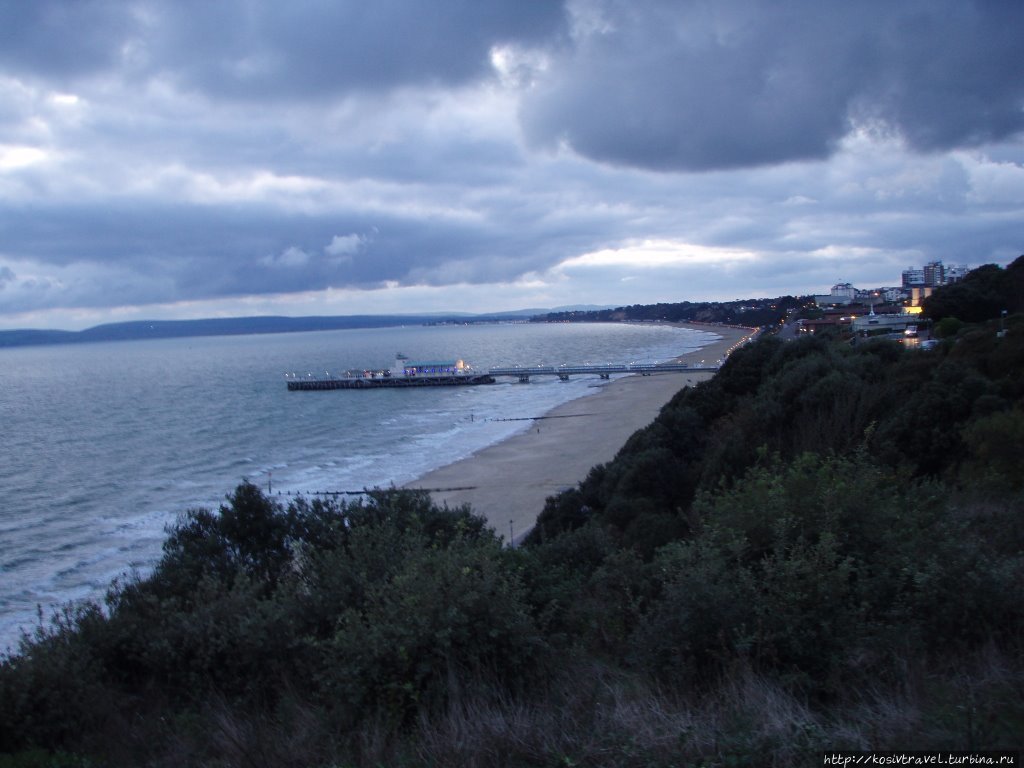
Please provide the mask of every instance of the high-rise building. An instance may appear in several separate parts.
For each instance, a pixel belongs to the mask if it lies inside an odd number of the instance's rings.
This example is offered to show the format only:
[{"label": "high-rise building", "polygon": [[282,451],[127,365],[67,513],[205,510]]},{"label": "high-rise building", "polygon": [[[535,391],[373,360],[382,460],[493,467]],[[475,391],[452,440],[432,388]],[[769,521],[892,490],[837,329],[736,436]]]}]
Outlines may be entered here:
[{"label": "high-rise building", "polygon": [[960,265],[945,267],[941,261],[933,261],[926,264],[923,268],[909,267],[902,272],[902,286],[904,290],[927,287],[935,288],[962,280],[969,270],[968,266]]},{"label": "high-rise building", "polygon": [[945,268],[944,272],[945,284],[955,283],[961,281],[969,271],[969,268],[965,265],[953,265]]},{"label": "high-rise building", "polygon": [[945,284],[945,271],[941,261],[933,261],[925,265],[923,269],[924,285],[928,287],[937,287]]},{"label": "high-rise building", "polygon": [[924,270],[919,268],[910,267],[902,272],[902,285],[904,289],[910,289],[918,287],[923,287],[925,284],[925,279]]}]

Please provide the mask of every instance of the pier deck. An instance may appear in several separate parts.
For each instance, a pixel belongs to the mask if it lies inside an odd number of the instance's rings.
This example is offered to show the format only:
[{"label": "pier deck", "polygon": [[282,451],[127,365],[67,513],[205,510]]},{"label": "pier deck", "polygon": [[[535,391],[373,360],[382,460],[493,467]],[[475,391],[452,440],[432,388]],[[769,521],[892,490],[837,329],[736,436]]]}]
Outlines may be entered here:
[{"label": "pier deck", "polygon": [[503,376],[516,377],[522,382],[527,382],[531,376],[557,376],[564,381],[572,375],[595,374],[607,379],[612,374],[625,373],[647,375],[658,373],[674,373],[715,372],[719,369],[715,366],[693,366],[683,363],[625,363],[623,364],[595,364],[551,366],[520,366],[491,368],[488,372],[490,376]]},{"label": "pier deck", "polygon": [[495,383],[495,379],[487,374],[474,375],[424,376],[409,377],[401,376],[388,377],[294,378],[287,379],[288,391],[312,391],[346,389],[407,388],[414,387],[481,385]]},{"label": "pier deck", "polygon": [[718,371],[718,366],[692,366],[682,363],[627,363],[617,364],[494,367],[482,374],[470,374],[399,376],[373,376],[311,377],[299,378],[292,374],[285,378],[289,391],[312,391],[346,389],[363,389],[475,385],[496,383],[496,377],[513,377],[526,384],[533,376],[556,376],[565,382],[573,375],[596,375],[607,380],[611,374],[637,374],[648,376],[653,374],[714,372]]}]

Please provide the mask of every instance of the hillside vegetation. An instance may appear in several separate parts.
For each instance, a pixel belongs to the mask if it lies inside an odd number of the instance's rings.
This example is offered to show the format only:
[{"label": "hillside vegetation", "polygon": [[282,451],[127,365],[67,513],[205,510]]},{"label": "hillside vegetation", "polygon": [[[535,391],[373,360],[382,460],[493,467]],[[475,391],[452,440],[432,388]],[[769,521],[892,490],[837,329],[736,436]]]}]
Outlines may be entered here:
[{"label": "hillside vegetation", "polygon": [[607,322],[614,321],[685,322],[729,324],[751,327],[775,325],[784,320],[790,311],[797,311],[813,304],[813,298],[786,296],[775,298],[760,298],[721,302],[680,302],[625,306],[611,309],[562,311],[549,313],[535,317],[535,321],[552,322]]},{"label": "hillside vegetation", "polygon": [[104,604],[71,607],[33,633],[0,671],[0,765],[421,766],[637,766],[817,765],[823,749],[1019,749],[1024,719],[1024,316],[998,312],[925,352],[882,341],[852,346],[811,338],[786,343],[770,337],[735,352],[714,380],[680,392],[653,422],[576,488],[549,500],[525,546],[509,550],[472,510],[437,509],[424,494],[380,491],[354,504],[298,500],[284,508],[250,485],[238,486],[217,512],[192,510],[172,528],[154,573],[114,583]]}]

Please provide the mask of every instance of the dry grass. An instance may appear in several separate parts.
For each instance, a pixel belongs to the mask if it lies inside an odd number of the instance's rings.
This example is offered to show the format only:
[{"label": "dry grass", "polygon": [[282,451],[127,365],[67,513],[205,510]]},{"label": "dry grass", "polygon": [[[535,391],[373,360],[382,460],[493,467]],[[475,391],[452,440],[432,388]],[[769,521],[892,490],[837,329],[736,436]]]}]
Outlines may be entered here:
[{"label": "dry grass", "polygon": [[290,690],[272,715],[254,716],[235,710],[225,701],[213,701],[194,721],[165,724],[159,758],[148,752],[146,763],[152,766],[190,765],[223,768],[560,768],[599,766],[622,768],[668,768],[672,766],[783,766],[820,765],[822,750],[1020,748],[1013,738],[1024,730],[1024,666],[1019,658],[990,647],[948,669],[908,668],[898,686],[865,685],[840,702],[812,705],[773,680],[741,667],[709,691],[682,694],[661,688],[657,681],[592,662],[578,662],[525,695],[514,696],[499,688],[485,685],[453,690],[448,708],[401,730],[382,720],[366,719],[356,732],[346,732],[322,710],[304,701],[299,693]]},{"label": "dry grass", "polygon": [[702,761],[711,766],[721,758],[768,765],[789,765],[820,731],[820,724],[807,707],[770,682],[749,673],[739,673],[708,696],[686,700],[663,691],[637,677],[592,665],[569,672],[528,703],[496,697],[461,703],[438,718],[420,724],[418,757],[423,765],[494,766],[670,766]]},{"label": "dry grass", "polygon": [[1019,662],[991,648],[964,663],[959,671],[938,675],[916,670],[894,689],[867,685],[844,701],[815,708],[770,679],[740,668],[710,692],[685,696],[669,693],[638,677],[592,664],[578,667],[555,680],[528,702],[495,696],[464,701],[441,716],[421,723],[417,733],[414,765],[524,768],[528,766],[620,766],[624,768],[649,768],[698,764],[705,766],[748,765],[781,766],[818,765],[825,749],[874,749],[941,748],[960,749],[1021,748],[1012,742],[1024,716],[1024,671]]}]

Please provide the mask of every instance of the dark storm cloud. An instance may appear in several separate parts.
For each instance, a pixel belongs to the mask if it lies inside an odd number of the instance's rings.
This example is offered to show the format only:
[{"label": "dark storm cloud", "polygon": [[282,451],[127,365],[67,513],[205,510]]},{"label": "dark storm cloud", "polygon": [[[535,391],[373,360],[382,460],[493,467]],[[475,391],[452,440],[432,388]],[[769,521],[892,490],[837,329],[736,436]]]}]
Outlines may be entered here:
[{"label": "dark storm cloud", "polygon": [[8,71],[57,78],[88,75],[118,64],[122,45],[136,27],[125,3],[112,0],[0,0],[0,64]]},{"label": "dark storm cloud", "polygon": [[182,87],[220,96],[297,99],[313,96],[424,83],[460,83],[478,77],[489,69],[489,50],[498,43],[532,44],[553,39],[563,31],[565,15],[560,1],[529,2],[453,0],[438,3],[397,0],[336,0],[296,0],[287,3],[238,0],[183,0],[172,2],[93,0],[70,2],[66,0],[3,0],[0,62],[12,70],[47,77],[87,76],[117,66],[133,77],[170,77]]},{"label": "dark storm cloud", "polygon": [[161,63],[184,76],[187,82],[210,92],[240,95],[297,97],[359,89],[386,88],[409,83],[460,83],[479,76],[489,68],[489,51],[494,44],[517,42],[530,44],[548,40],[559,33],[565,17],[560,2],[481,2],[477,0],[451,0],[439,3],[390,0],[331,2],[247,3],[240,5],[200,1],[162,5],[158,18],[160,32],[155,50]]},{"label": "dark storm cloud", "polygon": [[634,2],[604,0],[583,6],[574,47],[560,55],[525,102],[521,115],[528,134],[538,143],[564,142],[580,153],[596,160],[659,170],[731,168],[827,157],[853,128],[895,132],[920,151],[972,145],[1006,138],[1024,129],[1024,70],[1020,65],[1020,42],[1024,26],[1024,3],[921,0],[846,3],[797,0],[775,3],[733,2]]}]

